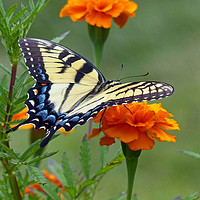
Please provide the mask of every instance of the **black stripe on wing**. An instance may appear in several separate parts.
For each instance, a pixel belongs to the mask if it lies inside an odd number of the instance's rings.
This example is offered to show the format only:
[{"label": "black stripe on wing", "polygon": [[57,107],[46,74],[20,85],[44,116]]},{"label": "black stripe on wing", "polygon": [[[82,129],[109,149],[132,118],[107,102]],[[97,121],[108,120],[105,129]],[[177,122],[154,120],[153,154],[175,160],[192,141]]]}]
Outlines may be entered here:
[{"label": "black stripe on wing", "polygon": [[28,67],[30,72],[30,75],[34,77],[38,82],[46,83],[50,83],[49,76],[45,68],[48,68],[48,64],[54,64],[55,68],[59,69],[57,73],[59,74],[65,73],[66,69],[73,66],[72,65],[72,64],[77,61],[82,59],[84,62],[83,66],[79,69],[74,68],[75,71],[76,69],[75,83],[79,83],[79,82],[84,76],[88,74],[94,70],[97,71],[98,77],[96,77],[99,82],[100,83],[105,81],[104,77],[98,69],[93,66],[94,65],[78,54],[67,48],[56,43],[44,40],[31,38],[24,38],[19,40],[19,45],[22,51]]},{"label": "black stripe on wing", "polygon": [[[131,89],[134,91],[136,88],[141,90],[141,95],[138,95],[132,96],[116,99],[111,99],[98,105],[100,99],[96,100],[97,102],[97,106],[91,109],[84,113],[80,112],[77,111],[77,113],[71,116],[67,116],[62,119],[58,122],[57,122],[55,126],[49,129],[47,137],[44,139],[40,145],[42,147],[46,146],[56,131],[62,127],[67,131],[69,131],[76,126],[85,124],[89,119],[94,117],[103,109],[109,106],[119,105],[129,103],[136,102],[140,102],[148,100],[155,100],[167,97],[173,94],[174,88],[170,85],[165,83],[153,82],[149,82],[137,82],[128,84],[125,86],[121,86],[116,90],[111,91],[114,92],[121,91],[123,88],[126,96],[126,91],[130,90]],[[153,91],[150,87],[155,86],[157,92],[151,92],[156,90],[154,89]],[[89,100],[88,104],[85,104],[86,107],[90,105],[90,101]],[[147,89],[149,92],[145,94],[144,93]],[[139,85],[138,87],[134,87],[134,85]],[[80,110],[83,109],[80,105]],[[106,93],[109,94],[110,92]]]},{"label": "black stripe on wing", "polygon": [[35,86],[32,88],[28,90],[28,98],[25,102],[28,108],[28,112],[27,112],[29,116],[28,119],[16,126],[6,132],[10,132],[18,129],[20,126],[29,124],[33,124],[35,129],[38,129],[43,128],[47,130],[52,126],[54,126],[56,122],[57,121],[65,116],[66,115],[60,114],[58,114],[54,109],[54,104],[49,101],[49,91],[51,88],[51,84],[42,84],[37,82]]},{"label": "black stripe on wing", "polygon": [[46,83],[51,83],[48,77],[49,77],[46,73],[46,71],[44,66],[43,57],[41,56],[41,52],[39,47],[38,49],[38,44],[37,42],[33,42],[31,39],[27,38],[28,39],[20,39],[19,41],[19,45],[23,53],[25,60],[27,66],[28,66],[30,74],[33,77],[39,82]]}]

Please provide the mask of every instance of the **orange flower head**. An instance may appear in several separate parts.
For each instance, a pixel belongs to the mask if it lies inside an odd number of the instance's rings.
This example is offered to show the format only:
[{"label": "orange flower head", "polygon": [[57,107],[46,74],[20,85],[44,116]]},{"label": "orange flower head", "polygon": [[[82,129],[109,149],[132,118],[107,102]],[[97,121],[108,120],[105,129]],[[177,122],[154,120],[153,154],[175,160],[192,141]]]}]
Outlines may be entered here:
[{"label": "orange flower head", "polygon": [[134,2],[127,0],[68,0],[68,3],[61,9],[60,13],[60,17],[70,16],[72,20],[73,21],[77,21],[86,20],[87,23],[93,26],[101,27],[105,28],[109,28],[111,27],[112,19],[113,18],[116,24],[117,24],[122,28],[126,23],[129,17],[133,17],[135,16],[135,12],[137,9],[137,4]]},{"label": "orange flower head", "polygon": [[147,102],[140,103],[136,103],[138,102],[129,104],[110,107],[106,111],[102,111],[92,120],[97,123],[101,122],[102,127],[98,129],[93,129],[92,134],[88,135],[88,139],[96,137],[100,134],[101,130],[105,135],[100,141],[100,145],[110,145],[114,143],[116,138],[125,143],[129,145],[130,149],[137,151],[141,149],[148,150],[152,149],[156,140],[160,142],[166,141],[171,142],[176,142],[176,136],[170,135],[163,129],[170,130],[180,130],[177,121],[168,117],[173,117],[173,115],[169,113],[163,108],[162,109],[161,104],[147,104]]}]

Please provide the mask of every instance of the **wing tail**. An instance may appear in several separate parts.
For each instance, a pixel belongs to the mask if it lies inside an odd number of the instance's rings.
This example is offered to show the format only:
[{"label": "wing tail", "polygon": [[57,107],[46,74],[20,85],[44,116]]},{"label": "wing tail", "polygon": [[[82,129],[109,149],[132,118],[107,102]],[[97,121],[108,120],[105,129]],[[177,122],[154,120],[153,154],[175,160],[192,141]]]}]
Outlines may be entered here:
[{"label": "wing tail", "polygon": [[48,144],[53,136],[57,130],[61,128],[61,126],[53,126],[55,127],[51,127],[47,132],[47,134],[44,140],[40,143],[40,147],[43,148]]}]

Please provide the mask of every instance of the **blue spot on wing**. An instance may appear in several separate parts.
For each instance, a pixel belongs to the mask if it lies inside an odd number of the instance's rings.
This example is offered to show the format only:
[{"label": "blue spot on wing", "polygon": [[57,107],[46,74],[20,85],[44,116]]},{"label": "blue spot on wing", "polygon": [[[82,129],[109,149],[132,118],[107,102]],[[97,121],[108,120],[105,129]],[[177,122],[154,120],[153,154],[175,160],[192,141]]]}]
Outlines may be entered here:
[{"label": "blue spot on wing", "polygon": [[41,117],[43,121],[45,120],[48,114],[48,111],[47,110],[43,110],[41,111],[37,113],[36,112],[36,116]]},{"label": "blue spot on wing", "polygon": [[37,98],[39,102],[39,103],[43,103],[45,101],[46,97],[46,95],[45,94],[41,94],[37,96]]}]

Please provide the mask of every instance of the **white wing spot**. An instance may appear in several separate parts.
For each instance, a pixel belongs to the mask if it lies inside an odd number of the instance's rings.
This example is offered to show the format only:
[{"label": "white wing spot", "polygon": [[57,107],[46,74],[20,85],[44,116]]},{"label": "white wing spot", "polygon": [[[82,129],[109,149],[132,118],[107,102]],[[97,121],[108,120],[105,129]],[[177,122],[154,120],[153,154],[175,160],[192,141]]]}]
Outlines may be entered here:
[{"label": "white wing spot", "polygon": [[39,119],[37,118],[36,118],[31,121],[35,121],[39,122]]},{"label": "white wing spot", "polygon": [[37,112],[33,109],[28,111],[31,111],[29,112],[35,113]]},{"label": "white wing spot", "polygon": [[35,104],[36,103],[32,100],[29,100],[29,102],[33,107]]}]

